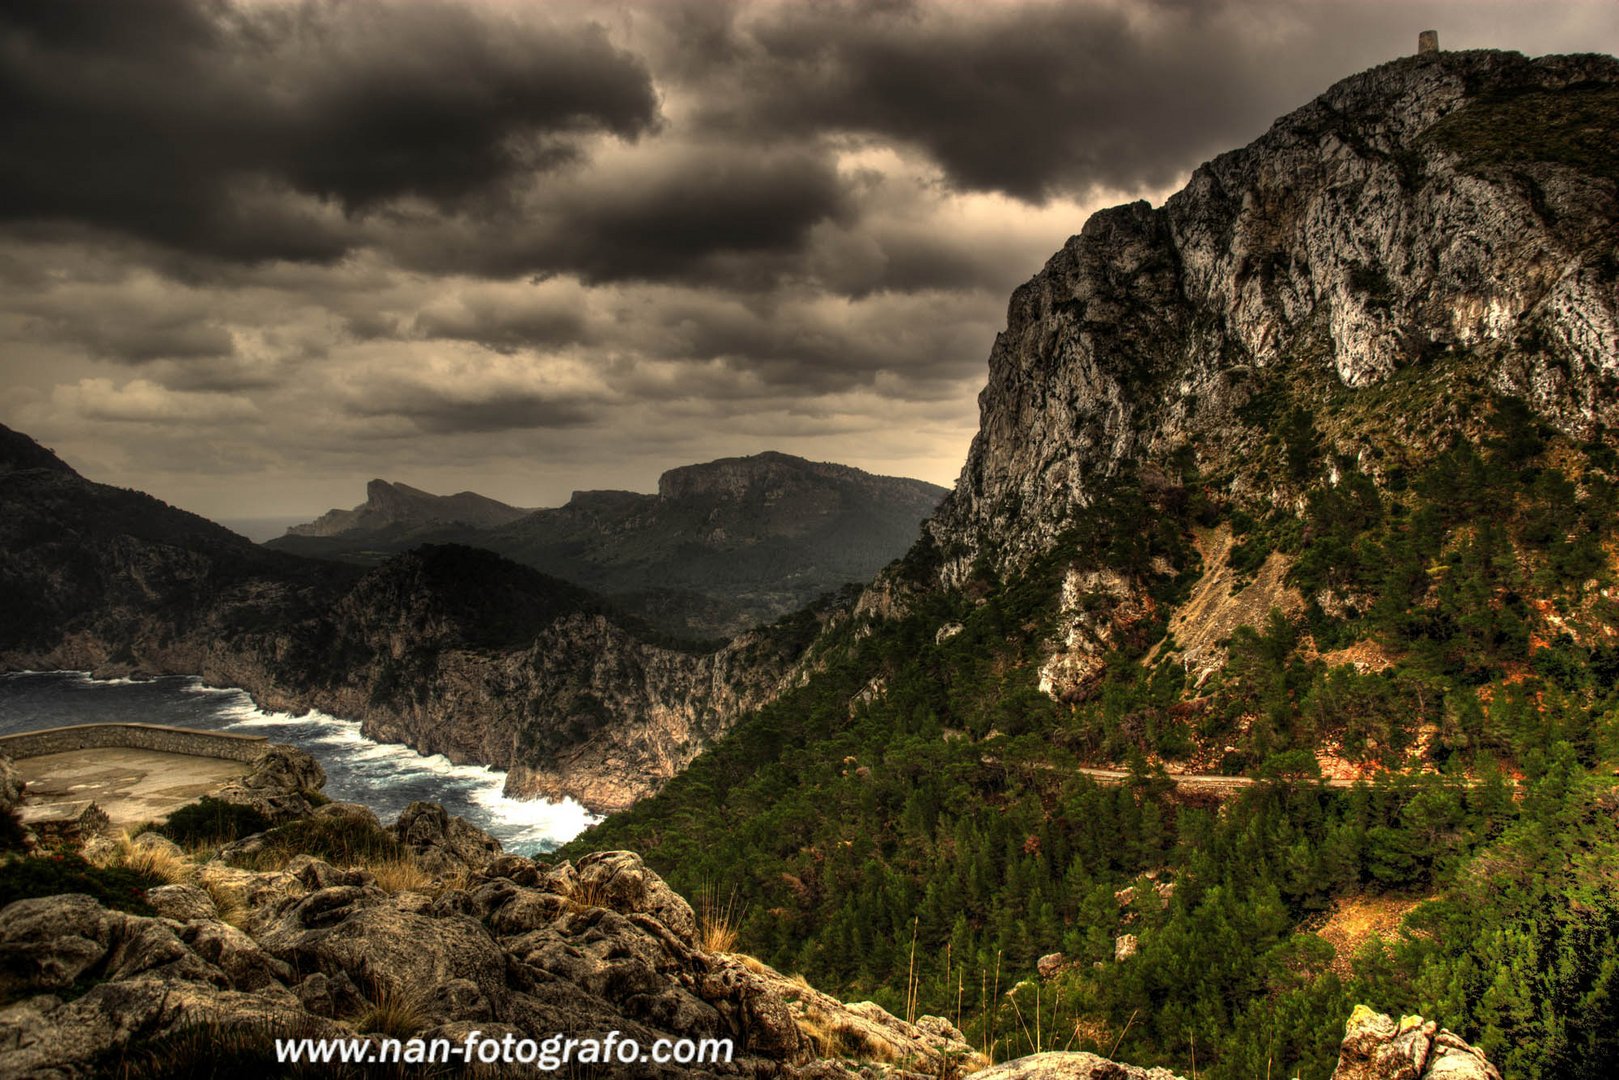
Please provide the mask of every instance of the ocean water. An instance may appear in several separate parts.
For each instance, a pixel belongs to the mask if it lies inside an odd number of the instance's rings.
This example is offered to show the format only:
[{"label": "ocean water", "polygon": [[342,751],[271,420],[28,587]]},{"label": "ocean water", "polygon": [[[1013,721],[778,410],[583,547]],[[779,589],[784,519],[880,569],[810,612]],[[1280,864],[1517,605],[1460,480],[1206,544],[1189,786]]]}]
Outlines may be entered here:
[{"label": "ocean water", "polygon": [[259,735],[306,750],[319,760],[329,777],[324,792],[333,799],[364,803],[387,824],[414,800],[434,801],[500,839],[507,850],[529,855],[549,851],[576,836],[597,819],[575,801],[512,800],[501,793],[505,772],[487,767],[454,764],[441,755],[423,756],[402,745],[378,743],[360,734],[360,723],[317,712],[299,716],[260,710],[243,690],[204,687],[198,678],[177,676],[148,679],[94,679],[84,672],[17,672],[0,674],[0,735],[84,723],[137,722]]}]

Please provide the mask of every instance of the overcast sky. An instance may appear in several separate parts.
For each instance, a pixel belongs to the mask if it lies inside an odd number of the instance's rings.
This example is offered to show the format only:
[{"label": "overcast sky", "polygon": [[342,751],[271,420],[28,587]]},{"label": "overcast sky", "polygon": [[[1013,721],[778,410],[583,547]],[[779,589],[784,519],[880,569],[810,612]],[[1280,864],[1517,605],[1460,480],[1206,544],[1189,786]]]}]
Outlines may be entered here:
[{"label": "overcast sky", "polygon": [[1435,2],[1095,0],[1056,3],[444,2],[232,2],[228,0],[0,0],[0,421],[36,436],[93,479],[134,487],[215,518],[297,515],[358,503],[372,475],[444,492],[471,488],[520,505],[557,505],[576,487],[650,488],[665,467],[769,448],[952,484],[977,423],[976,397],[1009,294],[1097,208],[1141,196],[1159,202],[1212,154],[1243,144],[1340,77],[1414,49],[1417,31],[1437,26],[1443,46],[1619,52],[1619,2]]}]

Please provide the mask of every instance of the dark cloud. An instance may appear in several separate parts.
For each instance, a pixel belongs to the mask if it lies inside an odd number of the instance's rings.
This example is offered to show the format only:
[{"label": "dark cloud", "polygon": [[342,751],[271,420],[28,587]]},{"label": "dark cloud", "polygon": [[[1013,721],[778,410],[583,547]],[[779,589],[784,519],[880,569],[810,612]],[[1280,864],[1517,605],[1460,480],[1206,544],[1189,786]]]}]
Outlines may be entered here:
[{"label": "dark cloud", "polygon": [[579,137],[602,131],[630,139],[655,128],[657,108],[649,71],[592,23],[558,26],[445,3],[306,3],[293,6],[236,6],[204,0],[56,0],[0,6],[0,188],[0,213],[13,220],[58,219],[91,223],[226,258],[330,259],[351,247],[350,217],[411,197],[441,208],[501,203],[509,184],[577,156]]},{"label": "dark cloud", "polygon": [[[1397,39],[1376,25],[1393,12],[1292,0],[1142,0],[1130,3],[1042,2],[1015,4],[922,3],[905,0],[831,0],[821,3],[721,9],[686,47],[712,61],[706,65],[686,56],[682,64],[701,84],[703,122],[737,137],[775,138],[840,129],[904,141],[927,151],[961,189],[1002,192],[1036,202],[1054,194],[1164,187],[1201,161],[1258,135],[1281,108],[1302,104],[1330,80],[1410,48],[1416,29]],[[1409,27],[1431,16],[1413,5],[1399,13]]]},{"label": "dark cloud", "polygon": [[948,482],[976,426],[975,394],[1009,294],[1102,204],[1165,195],[1204,158],[1241,145],[1342,76],[1413,49],[1416,30],[1437,25],[1445,46],[1614,51],[1612,0],[1411,0],[918,0],[546,0],[0,0],[0,419],[57,445],[94,475],[209,512],[293,512],[348,504],[362,480],[406,469],[432,490],[478,489],[528,505],[563,501],[571,488],[649,483],[669,465],[772,448]]},{"label": "dark cloud", "polygon": [[568,274],[594,284],[632,280],[710,282],[748,289],[768,288],[793,270],[810,231],[819,223],[847,218],[854,211],[830,153],[818,146],[759,148],[721,143],[675,143],[638,150],[618,168],[580,172],[540,189],[497,226],[478,216],[454,216],[389,236],[394,255],[411,267],[432,272],[463,272],[497,277]]},{"label": "dark cloud", "polygon": [[348,409],[355,416],[403,417],[425,432],[436,434],[481,433],[515,430],[572,428],[589,424],[596,414],[584,402],[559,400],[536,394],[508,394],[480,400],[464,400],[428,394],[372,404],[352,403]]}]

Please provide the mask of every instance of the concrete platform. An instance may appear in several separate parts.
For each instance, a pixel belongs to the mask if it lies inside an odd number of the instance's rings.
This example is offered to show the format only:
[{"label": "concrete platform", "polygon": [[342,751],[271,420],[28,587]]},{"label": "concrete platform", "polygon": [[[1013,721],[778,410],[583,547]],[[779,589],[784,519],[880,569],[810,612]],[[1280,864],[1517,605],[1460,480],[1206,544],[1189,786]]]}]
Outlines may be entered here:
[{"label": "concrete platform", "polygon": [[115,828],[130,827],[163,817],[177,807],[218,789],[226,782],[249,771],[245,762],[141,749],[93,748],[27,757],[14,762],[27,782],[26,805],[30,807],[92,799],[108,816]]}]

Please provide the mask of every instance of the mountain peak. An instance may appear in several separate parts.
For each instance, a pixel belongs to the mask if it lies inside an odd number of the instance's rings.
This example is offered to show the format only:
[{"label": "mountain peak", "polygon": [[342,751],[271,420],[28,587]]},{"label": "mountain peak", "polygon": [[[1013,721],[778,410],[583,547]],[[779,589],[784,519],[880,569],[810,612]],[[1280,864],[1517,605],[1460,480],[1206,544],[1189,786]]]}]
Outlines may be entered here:
[{"label": "mountain peak", "polygon": [[668,470],[659,478],[658,495],[664,499],[703,497],[730,499],[741,499],[784,488],[827,483],[855,483],[865,486],[901,487],[910,492],[933,492],[940,498],[946,490],[919,480],[875,475],[849,465],[812,461],[778,451],[768,450],[751,455],[725,458]]},{"label": "mountain peak", "polygon": [[[1353,402],[1372,391],[1397,400],[1396,378],[1445,378],[1523,398],[1542,419],[1571,436],[1619,426],[1619,292],[1613,254],[1619,232],[1619,161],[1610,134],[1619,121],[1619,59],[1594,55],[1527,57],[1512,52],[1466,51],[1404,57],[1342,80],[1248,145],[1212,159],[1158,209],[1141,202],[1099,211],[1011,298],[1007,325],[992,348],[978,432],[957,486],[929,528],[940,549],[954,552],[943,576],[955,581],[981,552],[1018,566],[1049,549],[1066,519],[1089,504],[1128,462],[1185,460],[1258,499],[1279,500],[1272,425],[1292,411],[1307,418],[1330,408],[1344,415],[1330,450],[1370,462],[1386,450],[1367,441],[1390,424],[1391,409]],[[1466,408],[1410,418],[1417,439],[1437,439],[1477,419]],[[1351,435],[1346,425],[1350,410],[1367,413],[1369,426]]]},{"label": "mountain peak", "polygon": [[443,523],[459,523],[481,528],[504,524],[522,517],[527,511],[469,491],[441,496],[401,483],[376,478],[367,482],[365,502],[350,510],[333,509],[312,523],[290,527],[287,536],[328,537],[354,532],[369,532],[401,526],[412,527]]},{"label": "mountain peak", "polygon": [[70,473],[74,473],[73,469],[60,459],[56,454],[25,434],[0,424],[0,470],[23,469],[42,469]]}]

